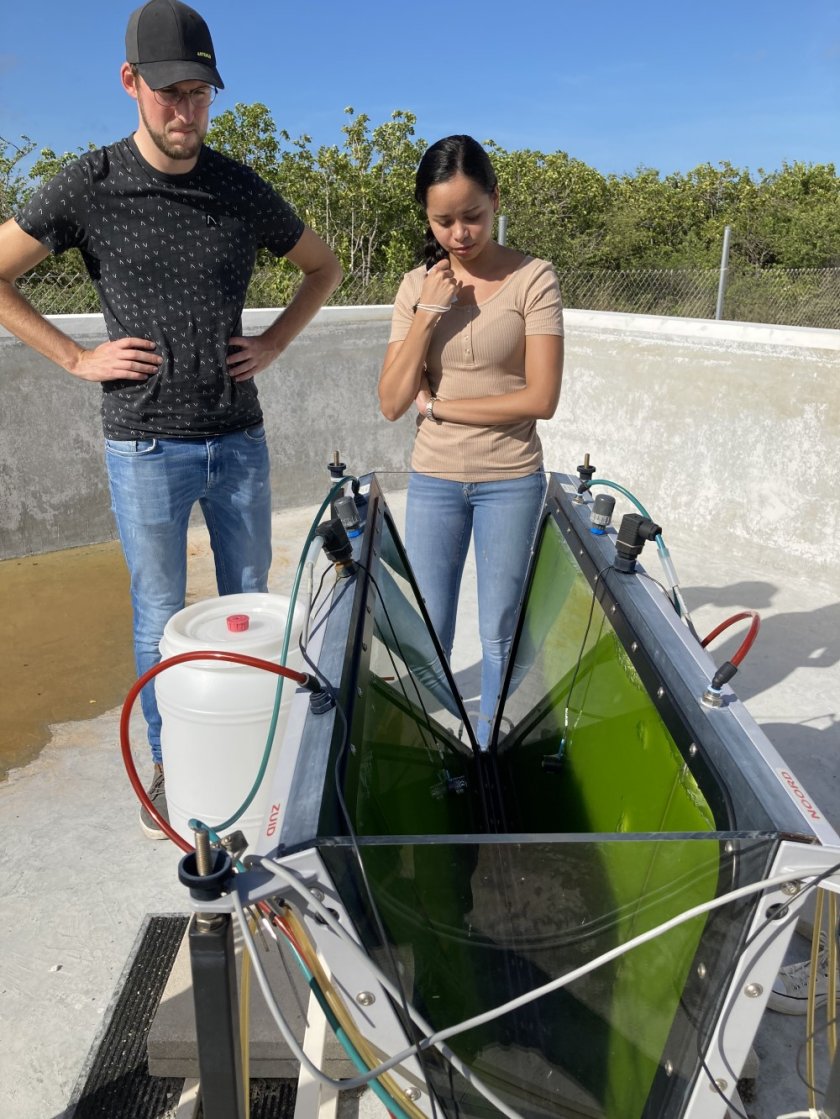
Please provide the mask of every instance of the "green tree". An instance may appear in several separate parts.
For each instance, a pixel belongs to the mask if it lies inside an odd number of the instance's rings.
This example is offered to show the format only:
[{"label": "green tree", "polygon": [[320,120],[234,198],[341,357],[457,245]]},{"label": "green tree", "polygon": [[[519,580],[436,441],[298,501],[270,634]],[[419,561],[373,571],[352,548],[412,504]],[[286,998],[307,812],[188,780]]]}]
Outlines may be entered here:
[{"label": "green tree", "polygon": [[748,201],[732,219],[736,249],[746,262],[756,266],[781,265],[790,268],[819,268],[840,266],[840,182],[833,164],[810,164],[795,162],[771,173],[760,172],[761,177]]},{"label": "green tree", "polygon": [[27,178],[20,169],[20,165],[36,148],[35,142],[26,136],[20,136],[20,145],[0,136],[0,221],[6,221],[16,213],[25,202],[31,189],[27,183]]},{"label": "green tree", "polygon": [[288,134],[284,132],[278,133],[273,117],[265,105],[258,102],[252,104],[238,103],[231,109],[225,110],[212,121],[207,134],[207,142],[209,146],[250,167],[267,181],[275,185],[281,150],[281,140],[288,141]]},{"label": "green tree", "polygon": [[600,239],[600,230],[607,193],[607,182],[601,174],[563,151],[547,154],[535,150],[507,151],[491,140],[486,142],[499,182],[502,211],[509,220],[508,243],[513,247],[551,261],[560,267],[568,267],[593,253]]},{"label": "green tree", "polygon": [[[422,223],[413,199],[413,179],[416,165],[426,145],[414,136],[415,116],[397,109],[387,121],[373,128],[367,114],[356,115],[352,108],[346,109],[343,144],[322,146],[313,152],[310,137],[303,135],[293,140],[285,130],[279,131],[265,105],[237,105],[216,119],[208,134],[208,143],[254,168],[284,195],[307,223],[336,251],[347,277],[346,288],[368,287],[375,278],[391,289],[396,278],[417,261],[422,240]],[[293,275],[281,261],[272,266],[279,278]]]},{"label": "green tree", "polygon": [[[508,244],[551,261],[571,279],[573,269],[601,270],[718,268],[724,226],[732,226],[733,280],[739,266],[760,274],[767,291],[777,291],[785,276],[770,267],[806,269],[840,268],[840,179],[833,164],[784,163],[778,171],[753,173],[725,162],[664,175],[654,168],[640,167],[632,174],[605,176],[564,151],[506,150],[491,140],[486,143],[500,180],[501,210],[508,218]],[[387,120],[375,126],[368,115],[346,108],[340,143],[314,148],[309,135],[294,137],[278,126],[264,103],[238,103],[215,118],[207,136],[211,146],[248,165],[280,191],[339,256],[347,278],[335,298],[345,302],[389,300],[402,274],[420,261],[426,219],[413,199],[415,169],[427,144],[416,135],[416,116],[407,110],[395,110]],[[21,169],[36,145],[23,136],[17,144],[0,138],[0,218],[14,213],[36,186],[47,182],[78,155],[43,149],[27,175]],[[299,278],[293,266],[266,254],[249,298],[252,304],[273,305],[287,301]],[[78,253],[40,264],[32,280],[83,271]],[[804,300],[831,302],[829,277],[810,276],[786,279],[789,283],[820,291]],[[617,285],[603,285],[598,305],[614,305]],[[761,305],[750,304],[749,315],[761,315]],[[674,287],[686,279],[673,271]]]}]

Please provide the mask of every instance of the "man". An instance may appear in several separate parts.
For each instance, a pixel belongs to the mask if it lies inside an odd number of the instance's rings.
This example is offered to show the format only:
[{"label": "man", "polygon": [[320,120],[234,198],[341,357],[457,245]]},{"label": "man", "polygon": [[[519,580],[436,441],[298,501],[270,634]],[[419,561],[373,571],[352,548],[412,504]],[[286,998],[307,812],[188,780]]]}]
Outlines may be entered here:
[{"label": "man", "polygon": [[[138,128],[131,137],[82,156],[37,193],[16,218],[0,226],[0,322],[21,340],[79,379],[103,383],[102,412],[112,506],[130,575],[137,671],[142,674],[159,660],[159,642],[167,620],[185,605],[186,536],[190,510],[199,501],[209,530],[220,594],[266,590],[271,554],[269,462],[255,380],[306,325],[339,283],[342,274],[332,251],[256,173],[204,146],[210,104],[222,83],[208,27],[198,13],[178,0],[150,0],[131,14],[126,34],[126,60],[121,69],[122,88],[138,103]],[[39,314],[19,293],[13,283],[48,255],[78,247],[99,294],[110,341],[86,350]],[[243,338],[240,317],[258,248],[292,260],[304,275],[294,298],[264,334]],[[167,819],[158,712],[152,683],[141,695],[156,774],[149,793],[158,812]],[[155,820],[143,809],[140,824],[149,837],[164,838]]]}]

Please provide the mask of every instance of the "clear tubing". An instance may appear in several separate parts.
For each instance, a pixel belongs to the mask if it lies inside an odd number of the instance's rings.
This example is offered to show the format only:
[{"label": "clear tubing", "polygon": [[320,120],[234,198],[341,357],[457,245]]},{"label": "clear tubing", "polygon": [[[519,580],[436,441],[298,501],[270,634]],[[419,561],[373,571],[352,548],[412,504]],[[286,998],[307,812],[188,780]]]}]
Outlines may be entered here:
[{"label": "clear tubing", "polygon": [[[337,1080],[324,1074],[310,1059],[299,1044],[276,1003],[249,927],[247,916],[237,892],[233,890],[230,894],[239,923],[244,943],[248,951],[254,971],[270,1012],[287,1045],[298,1061],[317,1082],[339,1091],[369,1085],[380,1097],[387,1108],[397,1119],[411,1119],[402,1107],[385,1092],[375,1079],[384,1069],[369,1071],[364,1075],[353,1079]],[[361,1059],[347,1036],[339,1024],[308,969],[298,954],[298,960],[324,1014],[353,1063],[361,1070],[367,1067]],[[415,1053],[412,1047],[408,1055]]]},{"label": "clear tubing", "polygon": [[[430,1032],[430,1027],[413,1007],[408,1007],[414,1021],[426,1035],[419,1043],[394,1055],[370,1072],[370,1076],[376,1076],[402,1062],[415,1052],[435,1045],[450,1060],[449,1052],[444,1052],[439,1043],[446,1039],[486,1023],[568,985],[584,975],[700,915],[707,913],[739,899],[790,882],[790,872],[744,886],[687,910],[646,932],[635,937],[561,977],[479,1015],[436,1032]],[[323,920],[375,973],[385,989],[391,993],[393,988],[389,981],[373,963],[356,941],[351,938],[322,903],[318,901],[291,871],[263,857],[255,861],[294,890]],[[343,1085],[348,1088],[361,1085],[346,1080]],[[481,1090],[471,1073],[469,1079]],[[510,1116],[510,1109],[505,1108],[504,1113]]]},{"label": "clear tubing", "polygon": [[[311,525],[301,552],[290,597],[290,603],[279,661],[285,665],[288,656],[295,606],[305,563],[321,517],[336,493],[348,482],[357,481],[354,476],[346,476],[334,484],[323,501]],[[283,680],[282,675],[278,680],[270,723],[267,734],[265,747],[258,772],[253,785],[245,800],[230,818],[217,826],[215,831],[219,833],[231,827],[246,811],[258,793],[266,772],[279,716],[283,689]],[[198,820],[198,827],[207,827]]]},{"label": "clear tubing", "polygon": [[[121,753],[129,780],[140,802],[168,838],[188,854],[195,849],[175,831],[151,803],[137,772],[131,750],[130,731],[130,717],[138,695],[147,682],[173,665],[196,660],[219,660],[248,665],[270,671],[281,677],[288,676],[299,683],[306,683],[308,677],[282,665],[241,654],[218,651],[200,651],[179,654],[159,662],[138,678],[129,690],[122,707],[119,728]],[[193,823],[209,832],[207,827],[192,820],[190,827]]]},{"label": "clear tubing", "polygon": [[[674,604],[678,613],[690,624],[690,616],[679,586],[677,575],[667,547],[661,533],[655,539],[660,559],[664,569],[668,583],[674,595]],[[644,506],[629,490],[617,483],[607,479],[593,478],[587,484],[587,488],[597,485],[610,487],[616,490],[626,497],[638,510],[642,516],[650,520],[652,519]]]}]

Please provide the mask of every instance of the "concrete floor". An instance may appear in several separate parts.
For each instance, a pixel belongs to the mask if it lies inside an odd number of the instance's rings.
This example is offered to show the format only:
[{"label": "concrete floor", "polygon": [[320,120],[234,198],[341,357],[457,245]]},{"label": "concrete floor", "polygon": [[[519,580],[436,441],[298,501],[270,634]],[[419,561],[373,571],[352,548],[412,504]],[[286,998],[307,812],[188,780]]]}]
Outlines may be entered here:
[{"label": "concrete floor", "polygon": [[[101,1024],[146,913],[186,911],[184,891],[175,877],[180,854],[169,844],[144,841],[136,822],[137,806],[123,769],[118,746],[118,709],[95,719],[53,726],[51,741],[34,763],[14,771],[0,789],[0,843],[5,854],[3,918],[0,928],[0,1030],[0,1113],[6,1119],[52,1119],[61,1115]],[[759,638],[734,682],[735,690],[835,827],[840,816],[840,587],[775,576],[758,550],[731,552],[725,540],[706,540],[702,549],[668,532],[668,543],[699,632],[706,632],[738,608],[759,608],[763,623]],[[806,1090],[797,1073],[797,1055],[804,1040],[804,1020],[767,1013],[754,1045],[761,1061],[756,1096],[747,1110],[757,1119],[769,1119],[807,1107]],[[288,591],[299,552],[315,508],[284,512],[275,518],[276,557],[271,590]],[[477,676],[474,578],[467,573],[453,661],[466,695]],[[195,596],[212,593],[212,574],[206,548],[199,546],[191,577]],[[133,722],[137,757],[146,761],[140,717]],[[720,661],[733,653],[739,636],[715,646]],[[826,1073],[824,1058],[818,1076],[824,1086]],[[391,501],[399,520],[400,495]]]}]

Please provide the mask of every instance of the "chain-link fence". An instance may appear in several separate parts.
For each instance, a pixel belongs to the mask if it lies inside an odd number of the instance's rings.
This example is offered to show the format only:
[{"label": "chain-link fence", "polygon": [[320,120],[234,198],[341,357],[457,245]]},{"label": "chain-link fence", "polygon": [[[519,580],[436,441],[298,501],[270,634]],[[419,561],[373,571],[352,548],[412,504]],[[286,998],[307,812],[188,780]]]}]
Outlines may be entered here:
[{"label": "chain-link fence", "polygon": [[[714,318],[720,273],[714,269],[612,270],[558,269],[564,304],[570,308],[703,318]],[[816,269],[751,268],[734,266],[730,268],[722,317],[731,320],[840,329],[840,268]],[[98,312],[98,299],[87,275],[58,261],[45,264],[20,282],[20,289],[43,314]],[[248,294],[248,307],[273,307],[286,305],[297,283],[297,272],[282,262],[255,270]],[[392,303],[400,277],[375,277],[370,279],[348,275],[329,302],[344,306]]]}]

